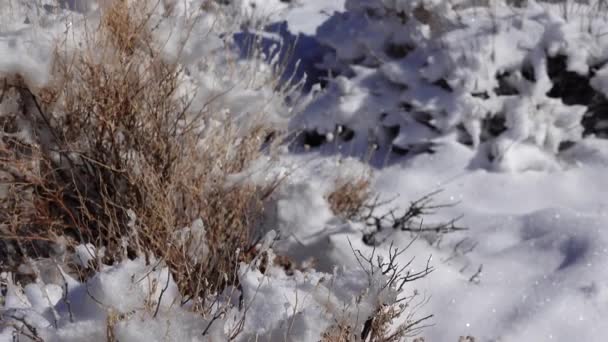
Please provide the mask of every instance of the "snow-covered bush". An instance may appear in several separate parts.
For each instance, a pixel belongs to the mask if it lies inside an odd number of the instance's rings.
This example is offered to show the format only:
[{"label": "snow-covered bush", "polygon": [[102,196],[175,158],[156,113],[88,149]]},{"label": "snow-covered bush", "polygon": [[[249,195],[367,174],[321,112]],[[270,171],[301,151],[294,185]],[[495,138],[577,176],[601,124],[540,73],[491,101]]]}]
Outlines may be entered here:
[{"label": "snow-covered bush", "polygon": [[[389,147],[396,153],[427,150],[446,136],[451,136],[479,151],[481,165],[510,170],[537,168],[552,169],[559,167],[555,157],[560,151],[583,138],[583,134],[604,133],[606,96],[604,64],[608,59],[608,37],[603,33],[607,23],[605,6],[600,1],[588,4],[529,2],[523,7],[502,1],[405,1],[347,0],[345,13],[336,14],[317,30],[317,39],[334,50],[323,60],[322,67],[337,74],[293,124],[293,128],[308,130],[317,144],[327,141],[326,134],[355,146],[356,151],[364,150],[371,144]],[[518,161],[523,154],[525,162]]]}]

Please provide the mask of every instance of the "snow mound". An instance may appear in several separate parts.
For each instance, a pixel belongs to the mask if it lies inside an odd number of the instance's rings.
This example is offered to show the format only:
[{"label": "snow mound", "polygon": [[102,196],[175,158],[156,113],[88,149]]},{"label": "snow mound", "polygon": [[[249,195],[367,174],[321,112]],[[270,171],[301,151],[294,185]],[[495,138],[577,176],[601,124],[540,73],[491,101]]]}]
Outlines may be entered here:
[{"label": "snow mound", "polygon": [[[317,39],[334,50],[324,57],[321,67],[341,75],[330,80],[328,85],[291,125],[321,136],[315,144],[305,137],[304,144],[318,145],[328,142],[325,135],[347,130],[349,134],[338,134],[341,145],[355,145],[356,155],[372,146],[387,146],[394,152],[405,154],[422,150],[448,136],[485,154],[484,158],[497,170],[532,169],[554,169],[558,162],[560,152],[590,133],[603,134],[606,73],[601,68],[608,59],[608,37],[602,33],[608,23],[605,16],[591,14],[599,4],[577,4],[574,10],[565,11],[562,5],[531,1],[526,7],[517,7],[504,1],[496,1],[488,5],[475,5],[466,1],[371,1],[351,0],[346,2],[346,12],[336,14],[317,30]],[[523,158],[515,167],[508,154]],[[539,149],[532,158],[530,152],[534,147]]]},{"label": "snow mound", "polygon": [[[6,289],[1,312],[4,324],[0,334],[0,341],[9,341],[15,336],[35,336],[45,341],[106,341],[110,336],[121,341],[226,341],[230,340],[245,341],[262,337],[272,340],[287,337],[303,341],[319,340],[322,334],[338,319],[343,323],[359,326],[376,312],[377,306],[394,302],[400,292],[387,285],[389,278],[377,269],[375,275],[372,269],[338,267],[330,274],[314,271],[300,272],[288,275],[283,268],[272,266],[263,273],[254,265],[241,264],[239,271],[240,289],[226,289],[226,296],[219,296],[218,307],[226,312],[225,318],[208,319],[193,311],[181,295],[168,269],[155,259],[148,265],[143,257],[110,266],[106,266],[85,282],[79,282],[61,270],[64,281],[61,285],[38,281],[23,288],[13,282],[11,274],[2,274]],[[231,305],[231,298],[241,298],[242,306]],[[271,262],[275,256],[268,250]]]}]

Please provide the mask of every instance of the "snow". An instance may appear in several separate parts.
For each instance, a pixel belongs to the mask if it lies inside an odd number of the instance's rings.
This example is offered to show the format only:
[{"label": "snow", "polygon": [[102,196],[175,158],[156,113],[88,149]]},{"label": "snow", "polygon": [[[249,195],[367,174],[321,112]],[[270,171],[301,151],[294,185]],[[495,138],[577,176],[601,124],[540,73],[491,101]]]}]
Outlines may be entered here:
[{"label": "snow", "polygon": [[[438,201],[450,202],[458,201],[459,205],[442,212],[443,219],[464,213],[462,223],[470,230],[444,241],[434,254],[438,260],[452,258],[449,262],[436,264],[437,271],[424,280],[426,289],[433,297],[425,310],[436,314],[436,324],[424,333],[432,340],[450,340],[455,335],[471,335],[482,340],[551,340],[566,341],[576,337],[588,341],[601,341],[608,328],[604,322],[606,312],[602,308],[606,300],[599,289],[605,282],[605,274],[601,269],[607,255],[605,226],[608,222],[607,204],[604,195],[608,187],[605,175],[606,168],[587,164],[564,171],[548,172],[529,171],[517,173],[492,173],[485,171],[466,171],[467,160],[454,160],[453,155],[464,155],[449,148],[431,158],[422,157],[405,167],[394,166],[381,172],[377,177],[378,187],[391,194],[397,188],[402,197],[412,198],[438,188],[444,189]],[[476,246],[471,252],[454,258],[455,247],[462,238],[466,238],[465,246]],[[481,264],[484,269],[477,284],[468,281]]]},{"label": "snow", "polygon": [[279,214],[276,222],[277,226],[282,233],[286,235],[293,235],[300,240],[306,239],[306,236],[301,236],[302,233],[308,236],[313,236],[320,233],[327,223],[333,216],[326,204],[322,187],[312,182],[307,183],[289,184],[284,189],[277,200],[276,209]]},{"label": "snow", "polygon": [[91,261],[95,261],[97,254],[95,246],[89,243],[82,245],[84,244],[78,245],[75,249],[75,255],[76,263],[81,266],[87,268],[89,267]]},{"label": "snow", "polygon": [[[436,196],[437,203],[457,203],[455,207],[446,208],[427,220],[441,222],[464,214],[460,223],[470,230],[445,236],[438,242],[432,237],[420,237],[401,259],[403,264],[416,255],[418,268],[431,254],[435,272],[411,286],[431,298],[421,313],[434,314],[433,325],[423,330],[422,336],[434,341],[449,341],[461,336],[471,335],[482,341],[558,340],[565,341],[577,338],[587,341],[602,341],[608,330],[606,323],[606,274],[603,270],[608,254],[606,227],[608,223],[608,203],[605,199],[608,183],[605,159],[598,150],[606,147],[602,140],[590,140],[586,148],[597,152],[582,153],[578,165],[565,170],[546,171],[494,172],[468,168],[475,155],[458,143],[445,144],[433,155],[423,154],[405,162],[374,171],[374,187],[386,198],[398,197],[392,205],[399,206],[438,189],[444,190]],[[353,266],[357,264],[348,244],[353,243],[355,248],[371,254],[372,248],[361,243],[358,233],[347,230],[337,231],[327,222],[327,240],[307,243],[305,249],[290,245],[291,257],[303,259],[302,250],[322,256],[325,260],[317,266],[322,269],[338,264]],[[335,173],[334,157],[319,160],[296,176],[332,178]],[[393,241],[398,247],[409,244],[410,235],[395,232],[386,243],[375,249],[378,254],[387,253],[388,242]],[[351,159],[349,168],[366,168]],[[482,264],[482,271],[476,279],[470,280]],[[292,163],[301,165],[298,157]]]},{"label": "snow", "polygon": [[[26,317],[27,324],[34,328],[44,341],[82,341],[84,337],[92,341],[106,341],[106,322],[114,321],[110,328],[114,337],[122,341],[159,341],[163,339],[200,341],[213,340],[225,340],[234,327],[243,325],[244,333],[238,337],[237,341],[247,341],[255,337],[279,338],[285,336],[305,340],[315,340],[332,322],[330,317],[353,321],[364,319],[371,315],[377,300],[389,302],[397,293],[384,285],[386,277],[369,278],[369,270],[337,268],[330,274],[320,272],[304,273],[298,271],[289,277],[281,268],[273,267],[264,274],[248,265],[242,264],[239,271],[242,298],[247,304],[247,311],[232,309],[226,320],[215,323],[216,328],[206,333],[211,323],[179,304],[182,299],[168,270],[155,260],[148,265],[142,257],[107,267],[84,284],[70,279],[67,291],[59,285],[37,283],[28,285],[22,290],[15,284],[9,282],[3,312],[6,322],[18,324],[19,318]],[[8,341],[12,328],[5,328],[2,335]]]},{"label": "snow", "polygon": [[176,245],[185,247],[186,253],[191,259],[193,263],[198,263],[202,259],[207,257],[209,248],[204,234],[206,233],[203,221],[198,219],[192,223],[190,227],[180,229],[174,232],[175,240]]},{"label": "snow", "polygon": [[344,0],[327,1],[323,0],[296,0],[293,8],[288,11],[284,17],[288,24],[291,32],[295,34],[300,33],[311,36],[315,35],[317,27],[321,25],[324,21],[336,12],[344,12]]},{"label": "snow", "polygon": [[[175,303],[178,298],[177,288],[166,268],[156,269],[156,265],[146,266],[142,259],[132,260],[108,268],[94,277],[84,285],[72,279],[68,283],[67,296],[64,297],[65,288],[55,285],[29,284],[22,295],[15,284],[9,283],[9,294],[6,298],[8,303],[15,300],[21,302],[20,306],[6,305],[12,308],[20,307],[27,310],[4,312],[7,324],[25,312],[30,323],[45,341],[81,341],[85,338],[92,341],[106,341],[106,331],[105,322],[116,315],[126,315],[129,319],[119,319],[115,328],[115,336],[121,340],[136,341],[145,338],[158,341],[159,336],[170,336],[191,339],[202,331],[203,320],[193,314],[175,307]],[[159,308],[149,312],[143,311],[143,305],[158,305]],[[42,296],[42,291],[50,292],[49,287],[53,290],[54,295],[48,297],[48,301]],[[10,328],[6,331],[4,336],[10,336]],[[58,316],[50,315],[53,309]]]},{"label": "snow", "polygon": [[[607,190],[605,141],[589,137],[582,140],[582,131],[576,127],[586,110],[585,106],[569,105],[544,95],[554,86],[546,73],[546,55],[568,54],[568,70],[587,75],[590,66],[605,60],[605,41],[580,29],[581,21],[562,19],[556,6],[531,2],[527,8],[517,9],[498,4],[489,8],[472,7],[459,13],[461,26],[435,39],[432,25],[405,27],[384,11],[388,8],[407,11],[420,5],[416,1],[384,2],[385,9],[376,1],[347,1],[347,13],[335,16],[318,30],[318,39],[336,50],[324,62],[325,67],[342,72],[292,124],[321,132],[334,132],[336,125],[345,125],[361,136],[361,140],[386,141],[375,135],[381,112],[388,113],[387,125],[401,124],[401,134],[392,141],[399,146],[432,140],[435,153],[401,157],[387,155],[381,165],[374,164],[374,189],[387,198],[398,197],[393,206],[406,205],[410,201],[439,189],[438,203],[458,203],[427,219],[441,222],[462,215],[461,223],[468,231],[445,236],[440,240],[416,241],[403,263],[413,254],[423,261],[425,255],[432,254],[436,271],[414,286],[431,297],[423,312],[435,314],[433,325],[421,333],[431,341],[449,341],[468,334],[482,341],[566,341],[571,340],[602,341],[608,328],[605,322],[605,273],[600,268],[606,261]],[[511,80],[522,96],[491,96],[498,84],[495,75],[522,67],[527,62],[534,64],[536,82],[530,83],[520,78]],[[440,135],[428,133],[405,113],[396,115],[400,102],[408,102],[415,110],[449,114],[444,120],[438,113],[435,123],[444,133]],[[335,249],[323,255],[335,263],[355,264],[345,239],[355,239],[356,234],[330,235],[330,240],[322,248]],[[507,131],[491,140],[474,138],[483,133],[477,120],[504,112]],[[403,58],[384,56],[384,41],[398,38],[419,47]],[[336,150],[333,142],[320,148],[323,152],[360,156],[361,149],[350,152],[361,141],[342,141]],[[472,148],[456,142],[452,127],[461,122],[472,137]],[[605,93],[605,71],[601,68],[589,82],[597,91]],[[592,16],[586,15],[582,20],[590,31],[599,29],[602,16]],[[443,78],[454,91],[448,92],[429,83]],[[570,149],[558,153],[560,142],[566,140],[579,141]],[[394,233],[395,244],[403,246],[412,237]],[[327,157],[324,168],[332,175],[333,157]],[[444,14],[448,21],[453,12],[439,7],[435,13]],[[310,175],[329,177],[316,167],[309,170]],[[469,96],[480,91],[491,95],[486,99]],[[378,19],[369,14],[370,9],[377,11]],[[439,3],[426,2],[427,10]],[[487,160],[485,155],[493,155],[495,160]],[[484,34],[497,29],[497,34]]]},{"label": "snow", "polygon": [[[16,328],[34,327],[44,341],[106,341],[109,331],[119,341],[225,341],[235,329],[243,328],[236,341],[261,340],[317,341],[337,319],[359,327],[380,305],[417,292],[423,299],[414,317],[434,315],[429,326],[419,332],[429,341],[457,341],[459,336],[474,336],[477,341],[604,341],[608,330],[608,176],[608,141],[584,132],[582,121],[590,106],[549,95],[557,82],[550,71],[551,57],[567,56],[566,70],[586,78],[598,95],[608,96],[608,41],[606,16],[589,14],[602,4],[580,5],[565,18],[563,6],[533,0],[521,8],[500,1],[477,7],[474,1],[400,0],[295,1],[289,4],[276,0],[236,0],[231,7],[246,19],[286,21],[290,33],[312,36],[329,49],[322,59],[315,53],[297,55],[334,74],[323,88],[318,85],[297,104],[287,104],[275,93],[277,83],[268,55],[242,59],[230,47],[235,24],[215,12],[201,13],[190,33],[184,31],[184,15],[199,2],[177,2],[181,8],[158,26],[157,39],[164,41],[165,59],[181,63],[189,69],[179,91],[188,93],[197,88],[194,109],[206,107],[209,99],[231,90],[217,105],[217,125],[229,116],[244,125],[254,124],[262,111],[270,114],[265,119],[280,128],[315,130],[326,138],[325,146],[300,148],[297,141],[279,154],[268,169],[268,159],[260,160],[248,173],[232,175],[230,179],[269,182],[277,175],[286,175],[262,228],[268,233],[260,245],[270,260],[281,254],[304,266],[291,274],[270,263],[265,273],[259,270],[260,259],[238,266],[239,288],[228,288],[216,298],[228,311],[216,321],[189,311],[168,268],[159,260],[139,258],[101,267],[100,272],[83,282],[73,278],[55,261],[59,283],[39,276],[30,284],[16,284],[9,273],[2,276],[0,341],[11,341]],[[339,219],[331,211],[325,197],[340,176],[371,174],[373,190],[383,199],[394,199],[379,209],[385,212],[439,190],[433,203],[451,204],[424,218],[425,224],[455,219],[468,230],[444,235],[387,231],[385,243],[371,248],[362,241],[363,223]],[[99,10],[93,2],[74,3],[57,13],[36,12],[33,4],[26,2],[1,18],[0,28],[0,75],[22,74],[30,83],[41,87],[48,82],[52,39],[69,31],[77,42],[82,18],[95,20]],[[388,257],[391,245],[409,249],[397,259],[412,272],[423,270],[428,259],[435,272],[404,287],[402,292],[386,286],[387,277],[361,265],[358,255]],[[202,219],[186,227],[176,227],[175,242],[188,245],[187,251],[193,262],[209,253]],[[90,244],[77,246],[74,258],[86,268],[100,251]],[[497,134],[486,128],[488,119],[503,118],[505,129]],[[196,37],[178,52],[179,41],[189,34]],[[344,139],[346,129],[354,131],[352,140]],[[214,31],[216,25],[225,29],[227,36]],[[393,153],[397,148],[410,151],[404,155]],[[416,12],[406,23],[401,18]]]},{"label": "snow", "polygon": [[[317,101],[319,109],[313,104],[301,115],[302,123],[296,122],[296,126],[325,133],[337,125],[345,125],[354,130],[361,139],[380,140],[378,136],[369,133],[370,122],[379,123],[379,114],[384,113],[404,131],[418,131],[426,129],[411,118],[422,113],[429,116],[429,122],[441,135],[456,132],[465,136],[475,148],[486,142],[497,155],[488,156],[498,169],[519,169],[509,165],[509,158],[496,158],[504,153],[505,146],[522,145],[523,154],[537,154],[525,145],[534,145],[551,154],[557,154],[561,143],[579,141],[583,131],[580,122],[587,109],[582,105],[566,103],[550,94],[555,86],[550,63],[551,58],[566,57],[567,61],[566,71],[584,75],[606,59],[605,48],[607,42],[602,33],[606,18],[587,15],[585,11],[576,11],[568,21],[559,14],[559,5],[541,5],[534,2],[523,8],[508,6],[501,2],[489,7],[470,7],[454,11],[455,5],[437,2],[423,2],[427,12],[413,12],[405,22],[398,12],[410,10],[419,6],[419,1],[387,3],[385,8],[374,1],[347,1],[348,12],[335,15],[318,29],[318,39],[335,50],[324,58],[324,67],[349,76],[348,82],[338,78],[334,80],[349,87],[329,87]],[[489,119],[504,119],[505,132],[498,137],[488,137],[483,124]],[[592,79],[591,86],[602,92],[603,73],[601,69]],[[531,161],[533,169],[546,165],[551,170],[553,163]],[[515,94],[505,93],[503,82],[514,88]],[[400,134],[392,139],[401,144],[407,139]],[[444,21],[442,30],[433,27],[436,20]],[[325,115],[323,120],[314,120],[317,115]],[[531,77],[523,74],[530,67]],[[531,159],[546,159],[540,155]]]}]

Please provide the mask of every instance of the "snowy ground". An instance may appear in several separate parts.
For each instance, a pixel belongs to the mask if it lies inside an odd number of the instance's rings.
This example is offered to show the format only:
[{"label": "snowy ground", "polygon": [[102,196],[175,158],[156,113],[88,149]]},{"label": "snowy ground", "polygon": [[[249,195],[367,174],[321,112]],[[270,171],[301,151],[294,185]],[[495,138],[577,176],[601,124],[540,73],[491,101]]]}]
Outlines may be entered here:
[{"label": "snowy ground", "polygon": [[[434,314],[433,325],[422,333],[429,341],[455,341],[455,336],[470,335],[481,341],[603,341],[608,332],[608,276],[604,266],[608,263],[608,142],[589,138],[560,156],[560,168],[547,167],[543,156],[534,152],[514,152],[506,168],[516,172],[489,172],[486,168],[478,168],[476,150],[454,142],[450,137],[438,140],[437,153],[392,160],[374,171],[375,189],[388,198],[399,196],[393,204],[410,201],[437,190],[443,190],[436,198],[441,203],[457,203],[431,219],[445,221],[462,215],[461,223],[470,229],[444,237],[432,247],[425,241],[418,241],[412,250],[423,262],[425,255],[432,255],[436,272],[414,285],[431,298],[422,311]],[[372,111],[379,106],[365,99],[367,92],[348,91],[336,108],[337,114],[324,114],[328,120],[353,116],[357,127],[357,110]],[[350,234],[333,235],[335,263],[355,262],[345,241]],[[321,35],[318,37],[344,47],[344,53],[358,54],[351,49],[354,44],[347,39]],[[377,36],[353,36],[352,40],[372,47]],[[397,244],[406,245],[410,237],[395,237]],[[323,121],[323,114],[317,118],[319,127],[332,127]],[[497,63],[518,63],[512,53],[501,53],[514,59]],[[340,151],[350,150],[354,142],[341,144]],[[330,171],[336,163],[329,156],[326,168]],[[358,78],[365,89],[365,75]],[[533,170],[535,162],[541,165],[540,170]],[[312,108],[312,116],[323,110]],[[345,22],[359,22],[347,16]],[[389,20],[377,26],[390,26]],[[445,44],[459,44],[459,41],[447,41]],[[310,174],[319,175],[318,168]],[[506,39],[521,39],[506,35]],[[367,3],[363,1],[351,1],[351,3]]]},{"label": "snowy ground", "polygon": [[[442,236],[440,240],[427,236],[419,237],[401,258],[404,265],[415,255],[412,270],[421,269],[430,256],[435,272],[411,284],[407,291],[417,290],[429,301],[418,310],[420,316],[432,313],[431,325],[420,333],[429,341],[456,341],[459,336],[471,335],[478,341],[605,341],[608,331],[608,141],[592,137],[580,138],[573,148],[557,152],[556,142],[548,138],[570,140],[575,133],[561,125],[571,117],[561,117],[553,122],[546,121],[510,127],[515,133],[504,137],[511,144],[500,162],[480,160],[484,150],[507,145],[502,139],[475,140],[476,124],[465,127],[472,136],[473,144],[463,144],[455,131],[429,133],[413,122],[402,123],[402,141],[432,142],[434,152],[403,156],[392,155],[381,145],[370,166],[350,156],[361,152],[361,141],[339,142],[306,153],[296,149],[283,155],[276,172],[291,172],[277,205],[279,211],[276,230],[285,238],[277,243],[275,250],[303,263],[314,257],[316,271],[290,278],[279,273],[263,275],[244,269],[242,281],[246,297],[263,297],[265,301],[252,303],[253,318],[246,320],[244,341],[258,334],[270,340],[281,340],[285,333],[285,322],[291,322],[288,341],[315,341],[326,326],[323,296],[333,294],[332,303],[337,307],[366,286],[353,249],[368,253],[388,254],[388,241],[403,247],[410,244],[413,235],[396,233],[374,251],[363,243],[357,225],[336,221],[323,199],[323,194],[337,174],[346,172],[356,174],[372,170],[373,188],[384,198],[396,198],[390,206],[406,206],[411,201],[438,190],[435,202],[454,204],[425,219],[429,222],[441,222],[462,216],[458,223],[469,230]],[[414,102],[418,93],[388,86],[384,76],[391,72],[408,81],[414,78],[407,64],[388,63],[383,67],[362,66],[351,74],[350,80],[338,81],[304,112],[310,115],[293,121],[326,128],[344,120],[356,130],[365,130],[371,119],[360,114],[378,109],[398,98]],[[90,311],[95,304],[84,299],[83,285],[74,283],[74,297],[83,299],[74,310],[82,315],[80,326],[68,328],[60,288],[47,286],[53,304],[58,303],[55,312],[38,291],[30,286],[27,301],[4,302],[5,309],[20,308],[40,312],[36,319],[51,321],[53,316],[64,316],[58,333],[47,332],[49,340],[83,340],[85,328],[103,338],[105,326],[93,326],[101,311]],[[154,340],[154,333],[171,330],[175,341],[200,335],[201,328],[194,317],[171,307],[170,300],[178,295],[172,288],[160,319],[145,317],[122,324],[118,334],[126,340]],[[272,11],[272,20],[286,19],[291,33],[312,36],[334,11],[344,11],[343,1],[317,0],[296,0],[291,8],[280,1],[259,1]],[[441,70],[459,81],[460,72],[474,70],[480,78],[467,77],[463,87],[476,92],[490,90],[495,70],[521,64],[524,58],[534,58],[521,52],[509,55],[510,60],[485,66],[482,59],[466,64],[469,69]],[[128,311],[138,304],[112,297],[111,279],[126,278],[131,274],[145,274],[145,269],[134,261],[110,270],[92,283],[100,298]],[[515,36],[528,42],[542,36],[543,42],[553,42],[573,36],[574,25],[564,25],[554,16],[542,17],[537,7],[528,12],[530,19],[562,29],[554,31],[556,37],[535,27],[531,39],[522,28]],[[556,111],[571,110],[579,120],[580,108],[552,103],[538,88],[550,87],[538,72],[536,85],[518,83],[534,101],[538,100]],[[454,104],[462,100],[467,105],[481,101],[464,93],[443,98],[444,102],[420,98],[421,106],[466,111]],[[520,110],[522,106],[489,93],[484,104],[494,108],[506,102]],[[587,53],[605,57],[608,46],[593,41],[594,50]],[[378,100],[370,100],[370,81],[384,92]],[[555,47],[572,54],[585,54],[574,45]],[[344,38],[344,53],[358,54],[351,41]],[[182,332],[148,322],[187,326]],[[13,61],[0,52],[0,69]],[[608,93],[598,77],[596,90]],[[484,16],[473,27],[484,30]],[[359,271],[341,273],[336,266]],[[320,113],[319,107],[336,111],[329,114]],[[230,319],[238,321],[240,312],[233,312]],[[324,277],[332,278],[332,287],[323,282]],[[9,340],[10,332],[6,330],[0,339]],[[534,135],[543,129],[547,130],[541,139]],[[436,54],[437,59],[458,57]],[[167,277],[160,271],[156,278],[163,280]],[[336,36],[319,38],[335,42]],[[413,80],[419,87],[428,86],[417,80]],[[572,69],[589,67],[580,63]],[[580,57],[591,65],[592,58]],[[145,288],[140,296],[153,292]],[[444,43],[449,46],[456,44],[455,40]],[[375,38],[365,36],[368,43]],[[310,68],[312,61],[303,61]]]},{"label": "snowy ground", "polygon": [[[589,149],[594,151],[578,165],[567,170],[552,172],[494,173],[483,170],[470,170],[466,167],[474,156],[459,144],[445,144],[435,155],[422,155],[404,163],[399,163],[374,172],[375,188],[387,198],[400,196],[393,204],[403,203],[439,189],[444,190],[436,197],[439,203],[459,203],[430,219],[444,221],[462,215],[461,223],[470,230],[446,236],[433,246],[423,239],[418,240],[403,257],[404,264],[415,254],[419,260],[418,268],[431,254],[435,272],[412,285],[430,298],[420,313],[434,313],[433,325],[421,333],[431,341],[455,341],[454,336],[471,335],[482,341],[570,341],[576,339],[587,341],[603,341],[608,329],[605,319],[608,312],[608,291],[605,268],[608,257],[606,226],[608,222],[608,203],[604,194],[608,191],[606,141],[595,141]],[[325,263],[357,265],[348,241],[360,240],[359,234],[326,232],[331,242],[322,245]],[[337,161],[328,157],[306,171],[312,179],[320,174],[332,179]],[[407,245],[412,236],[396,234],[391,237],[397,246]],[[356,248],[372,253],[372,249],[357,243]],[[299,240],[305,240],[308,234],[300,232]],[[318,249],[319,245],[312,243],[310,248]]]}]

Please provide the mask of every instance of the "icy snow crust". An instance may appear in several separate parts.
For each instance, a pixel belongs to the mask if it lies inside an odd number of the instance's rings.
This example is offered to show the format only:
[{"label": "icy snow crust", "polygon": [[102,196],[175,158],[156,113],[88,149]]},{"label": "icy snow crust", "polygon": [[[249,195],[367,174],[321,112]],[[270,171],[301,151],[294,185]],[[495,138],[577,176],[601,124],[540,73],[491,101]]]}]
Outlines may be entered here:
[{"label": "icy snow crust", "polygon": [[[599,66],[590,83],[597,91],[607,95],[608,71],[601,65],[608,55],[604,17],[589,15],[589,8],[581,6],[566,21],[558,6],[532,2],[527,8],[510,7],[497,0],[491,7],[470,7],[466,1],[352,1],[346,1],[346,13],[336,14],[317,30],[317,38],[336,50],[322,64],[343,74],[314,96],[304,112],[289,123],[293,127],[313,127],[324,133],[333,133],[337,124],[349,126],[357,134],[351,142],[332,141],[347,155],[367,146],[368,138],[414,150],[417,145],[432,144],[435,153],[422,153],[375,167],[372,186],[384,198],[398,197],[385,211],[442,188],[436,202],[458,204],[424,220],[441,222],[462,215],[467,231],[438,238],[432,235],[419,236],[400,260],[403,265],[416,255],[411,271],[421,270],[429,256],[436,272],[404,289],[407,295],[416,290],[430,301],[419,309],[418,317],[434,313],[433,324],[421,333],[429,341],[456,341],[459,336],[472,335],[479,341],[604,341],[608,333],[608,176],[608,141],[583,136],[580,121],[585,109],[545,95],[552,86],[545,67],[547,55],[568,55],[568,69],[584,75]],[[15,328],[30,326],[46,341],[106,341],[109,325],[117,341],[225,341],[233,328],[241,323],[244,331],[236,340],[317,341],[336,317],[355,323],[366,319],[381,301],[391,302],[398,294],[383,287],[387,279],[369,277],[369,271],[361,268],[352,249],[369,256],[373,249],[362,242],[360,225],[333,217],[324,196],[338,176],[367,174],[369,166],[357,159],[316,152],[305,154],[284,154],[274,170],[252,170],[252,179],[262,182],[276,175],[290,174],[280,192],[269,225],[280,234],[272,250],[315,268],[286,275],[283,269],[272,267],[262,274],[253,265],[241,265],[238,271],[242,289],[227,289],[219,302],[238,302],[241,294],[246,311],[235,306],[215,324],[179,305],[182,298],[166,268],[137,259],[106,267],[83,284],[59,268],[55,280],[45,277],[24,286],[12,283],[10,275],[2,274],[3,295],[0,341],[12,341]],[[94,19],[99,8],[92,2],[76,12],[64,8],[49,14],[24,1],[12,13],[0,12],[0,73],[21,73],[36,85],[46,83],[53,39],[71,29],[78,36],[79,19],[88,14]],[[219,35],[205,34],[217,20],[208,12],[194,29],[203,41],[194,40],[179,57],[192,69],[182,91],[200,87],[200,102],[233,86],[225,113],[249,118],[254,104],[264,107],[278,125],[285,125],[288,108],[274,99],[272,88],[259,86],[257,75],[268,75],[264,63],[240,61],[242,68],[251,72],[250,84],[222,78],[225,43]],[[274,15],[294,21],[294,10],[325,18],[316,9],[323,5],[318,1],[307,1],[290,9],[278,1],[265,2]],[[481,128],[484,118],[504,115],[507,130],[496,136],[486,136]],[[387,255],[389,242],[402,247],[411,244],[412,235],[393,233],[373,253]],[[179,33],[179,15],[160,32],[170,38],[166,58],[177,58],[169,28]],[[176,231],[176,241],[194,233],[199,239],[205,229],[199,221]],[[76,260],[85,266],[99,251],[89,245],[77,248]],[[509,74],[506,81],[518,96],[499,94],[496,74]],[[397,49],[386,55],[386,42],[413,46],[405,57]],[[420,18],[403,23],[398,13],[417,10]],[[269,246],[276,234],[271,230],[260,247],[274,256]],[[532,66],[535,83],[521,73],[524,65]],[[558,148],[562,141],[578,142],[562,152]],[[392,137],[384,128],[399,125],[399,133]],[[205,255],[205,247],[191,251],[193,258]],[[470,147],[462,143],[462,129],[470,136]],[[311,27],[294,22],[293,26],[309,32]],[[247,12],[251,1],[236,2]],[[488,159],[490,151],[501,158]]]}]

